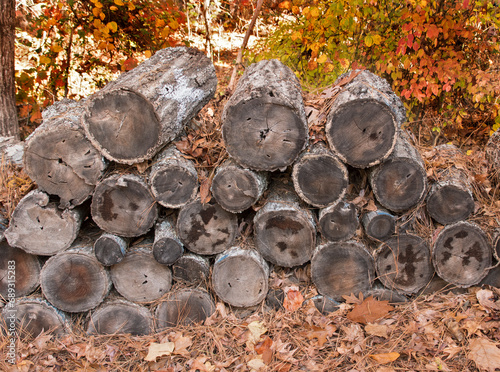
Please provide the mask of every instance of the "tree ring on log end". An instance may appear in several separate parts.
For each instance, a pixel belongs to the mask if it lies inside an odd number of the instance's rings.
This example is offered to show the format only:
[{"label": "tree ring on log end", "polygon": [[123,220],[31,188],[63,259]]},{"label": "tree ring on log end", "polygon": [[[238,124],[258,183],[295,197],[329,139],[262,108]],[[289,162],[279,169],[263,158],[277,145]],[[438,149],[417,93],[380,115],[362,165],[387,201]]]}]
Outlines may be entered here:
[{"label": "tree ring on log end", "polygon": [[270,99],[264,98],[256,98],[246,101],[242,101],[234,106],[229,107],[223,125],[223,136],[227,151],[240,165],[254,170],[273,171],[292,164],[304,147],[307,139],[307,127],[293,109],[287,106],[274,102]]},{"label": "tree ring on log end", "polygon": [[355,233],[359,223],[356,208],[354,204],[343,201],[342,201],[321,210],[319,217],[319,229],[323,237],[330,241],[340,241],[350,239]]},{"label": "tree ring on log end", "polygon": [[193,199],[196,194],[198,187],[198,180],[197,175],[192,173],[180,166],[174,166],[172,165],[154,172],[149,182],[153,193],[158,203],[168,208],[178,208]]},{"label": "tree ring on log end", "polygon": [[155,241],[153,245],[153,255],[156,261],[162,264],[169,265],[173,264],[183,255],[184,249],[182,243],[178,240],[174,238],[168,237],[164,237]]},{"label": "tree ring on log end", "polygon": [[223,169],[214,176],[212,184],[212,192],[214,197],[223,209],[235,213],[243,211],[255,204],[261,195],[257,178],[251,174],[249,170],[236,167],[228,167]]},{"label": "tree ring on log end", "polygon": [[475,205],[473,197],[468,191],[460,187],[453,185],[443,185],[441,186],[435,185],[431,191],[427,199],[426,204],[427,210],[430,216],[436,221],[444,225],[453,223],[464,220],[474,211]]},{"label": "tree ring on log end", "polygon": [[359,168],[366,168],[378,164],[390,155],[395,145],[396,139],[397,121],[391,109],[384,104],[370,99],[361,99],[348,102],[329,114],[325,130],[328,141],[332,150],[337,153],[340,158],[351,166]]}]

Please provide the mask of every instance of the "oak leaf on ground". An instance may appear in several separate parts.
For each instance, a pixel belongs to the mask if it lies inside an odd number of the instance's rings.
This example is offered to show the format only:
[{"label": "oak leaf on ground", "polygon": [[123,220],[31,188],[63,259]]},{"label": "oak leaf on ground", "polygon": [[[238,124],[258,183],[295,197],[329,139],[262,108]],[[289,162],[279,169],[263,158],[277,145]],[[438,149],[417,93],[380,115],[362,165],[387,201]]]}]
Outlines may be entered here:
[{"label": "oak leaf on ground", "polygon": [[395,308],[390,305],[388,301],[379,301],[371,296],[367,298],[361,303],[355,306],[352,311],[347,314],[347,318],[354,322],[362,323],[363,324],[372,323],[377,320],[385,316]]},{"label": "oak leaf on ground", "polygon": [[493,372],[500,366],[500,350],[497,346],[497,344],[485,338],[474,338],[469,343],[469,353],[468,357],[475,362],[478,368],[486,371]]}]

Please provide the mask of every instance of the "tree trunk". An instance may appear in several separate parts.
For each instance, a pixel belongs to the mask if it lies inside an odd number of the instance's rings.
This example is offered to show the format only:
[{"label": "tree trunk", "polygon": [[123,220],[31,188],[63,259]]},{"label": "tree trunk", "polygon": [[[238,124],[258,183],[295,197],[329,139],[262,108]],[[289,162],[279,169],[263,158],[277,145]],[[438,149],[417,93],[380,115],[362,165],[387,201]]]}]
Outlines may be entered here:
[{"label": "tree trunk", "polygon": [[121,75],[98,92],[90,97],[83,120],[83,124],[89,139],[108,159],[127,164],[139,163],[152,158],[158,151],[176,137],[185,126],[215,94],[217,80],[213,64],[203,53],[192,48],[178,47],[163,49],[132,70]]},{"label": "tree trunk", "polygon": [[215,199],[222,208],[233,213],[239,213],[249,208],[257,202],[264,192],[267,186],[267,175],[262,172],[255,172],[249,169],[241,167],[232,159],[228,159],[216,169],[216,173],[213,179],[211,187],[212,193]]},{"label": "tree trunk", "polygon": [[157,219],[158,213],[158,208],[147,184],[140,176],[133,174],[112,174],[101,181],[96,187],[93,196],[91,207],[91,212],[94,222],[103,230],[110,233],[125,237],[134,237],[142,235],[149,231]]},{"label": "tree trunk", "polygon": [[114,265],[118,263],[124,258],[127,249],[129,245],[129,239],[125,238],[112,234],[107,233],[103,233],[93,244],[94,253],[96,257],[101,264],[105,266],[110,266]]},{"label": "tree trunk", "polygon": [[221,300],[235,307],[248,307],[256,305],[260,303],[265,299],[268,292],[269,266],[261,256],[255,249],[244,249],[240,247],[233,247],[217,256],[213,267],[212,280],[213,290]]},{"label": "tree trunk", "polygon": [[406,119],[406,111],[400,99],[395,95],[390,86],[385,80],[371,73],[367,70],[353,71],[338,78],[336,84],[344,86],[335,99],[328,115],[325,128],[328,141],[331,148],[343,161],[352,166],[359,168],[367,168],[378,164],[387,158],[394,148],[398,129]]},{"label": "tree trunk", "polygon": [[17,205],[11,217],[9,226],[5,232],[5,237],[11,246],[20,248],[31,254],[46,256],[53,255],[68,249],[77,237],[83,220],[86,214],[83,207],[71,209],[60,210],[55,202],[50,201],[48,194],[38,190],[33,190],[24,197]]},{"label": "tree trunk", "polygon": [[181,257],[172,265],[173,277],[177,282],[181,282],[190,285],[202,285],[206,286],[208,283],[210,275],[210,265],[209,260],[205,257],[190,253],[186,253]]},{"label": "tree trunk", "polygon": [[355,205],[342,200],[341,200],[336,203],[320,210],[319,213],[319,229],[323,237],[330,241],[343,241],[352,238],[356,232],[359,223]]},{"label": "tree trunk", "polygon": [[43,123],[27,138],[24,156],[25,170],[30,177],[41,189],[49,194],[60,196],[60,208],[73,207],[82,203],[91,195],[97,183],[102,176],[107,164],[104,158],[86,138],[81,123],[84,103],[65,99],[51,106],[43,113]]},{"label": "tree trunk", "polygon": [[308,130],[300,84],[297,78],[290,69],[277,60],[264,60],[248,67],[238,83],[233,94],[226,104],[221,118],[223,125],[221,130],[228,154],[237,161],[241,166],[255,170],[272,171],[285,168],[292,163],[307,144]]},{"label": "tree trunk", "polygon": [[378,278],[386,287],[397,291],[404,294],[411,294],[416,293],[429,283],[434,273],[431,261],[431,255],[430,250],[425,240],[418,236],[409,234],[400,234],[390,238],[382,244],[375,253],[375,266]]},{"label": "tree trunk", "polygon": [[388,239],[395,233],[396,227],[396,217],[383,209],[379,209],[375,211],[370,211],[364,214],[362,220],[363,227],[365,232],[367,236],[376,241],[384,241]]},{"label": "tree trunk", "polygon": [[489,269],[492,265],[492,249],[485,233],[477,226],[468,222],[461,221],[451,225],[446,226],[439,234],[434,244],[432,254],[432,259],[436,272],[440,277],[448,282],[464,288],[477,284],[487,275]]},{"label": "tree trunk", "polygon": [[365,246],[360,243],[352,241],[345,242],[331,242],[317,247],[311,261],[311,272],[312,280],[316,287],[319,293],[332,299],[338,301],[343,301],[342,296],[354,294],[357,296],[360,292],[365,294],[370,290],[375,277],[374,259]]},{"label": "tree trunk", "polygon": [[318,142],[308,151],[303,152],[293,166],[292,180],[297,194],[307,203],[317,207],[323,208],[336,203],[344,197],[348,184],[348,171],[344,164],[324,145]]}]

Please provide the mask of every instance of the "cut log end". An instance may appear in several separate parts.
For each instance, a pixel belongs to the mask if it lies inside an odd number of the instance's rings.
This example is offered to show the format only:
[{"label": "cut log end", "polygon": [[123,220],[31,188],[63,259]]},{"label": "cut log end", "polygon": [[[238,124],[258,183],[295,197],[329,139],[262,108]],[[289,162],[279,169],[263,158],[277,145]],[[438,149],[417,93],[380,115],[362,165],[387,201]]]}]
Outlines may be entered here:
[{"label": "cut log end", "polygon": [[155,241],[153,245],[153,253],[155,260],[162,264],[171,265],[175,263],[182,255],[184,251],[183,245],[177,239],[168,237],[164,237]]},{"label": "cut log end", "polygon": [[95,255],[99,262],[105,266],[110,266],[118,263],[124,258],[128,244],[127,240],[112,234],[102,234],[94,243],[94,251]]},{"label": "cut log end", "polygon": [[367,236],[375,240],[382,241],[389,239],[395,232],[396,224],[396,218],[391,214],[382,210],[378,210],[376,211],[371,211],[365,214],[362,219],[363,223],[364,230]]},{"label": "cut log end", "polygon": [[198,189],[198,179],[196,175],[182,167],[174,166],[168,166],[154,173],[149,182],[151,185],[152,191],[155,196],[158,203],[168,208],[178,208],[184,205],[193,199]]},{"label": "cut log end", "polygon": [[319,225],[320,231],[323,237],[330,241],[340,241],[350,239],[355,234],[358,224],[358,219],[355,205],[351,203],[340,201],[339,203],[321,210],[319,218]]},{"label": "cut log end", "polygon": [[433,187],[427,200],[427,210],[430,216],[436,221],[444,225],[450,224],[464,220],[474,211],[475,205],[474,200],[471,194],[461,186],[453,185],[444,185],[442,186]]},{"label": "cut log end", "polygon": [[172,265],[173,277],[175,280],[186,284],[195,285],[203,285],[208,283],[210,272],[210,265],[207,258],[191,253],[187,253],[181,257]]}]

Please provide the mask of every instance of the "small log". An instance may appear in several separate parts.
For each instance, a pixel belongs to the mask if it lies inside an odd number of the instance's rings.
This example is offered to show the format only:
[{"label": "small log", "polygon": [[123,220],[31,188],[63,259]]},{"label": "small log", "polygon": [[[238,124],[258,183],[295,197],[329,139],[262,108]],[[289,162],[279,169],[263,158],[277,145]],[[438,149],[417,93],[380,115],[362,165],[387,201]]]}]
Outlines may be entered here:
[{"label": "small log", "polygon": [[485,277],[480,283],[481,286],[485,285],[489,285],[498,288],[500,288],[500,266],[496,266],[487,271],[489,272],[487,274]]},{"label": "small log", "polygon": [[49,194],[60,196],[60,208],[71,208],[84,202],[92,193],[96,184],[102,176],[107,164],[105,160],[99,152],[86,137],[81,124],[84,102],[76,102],[65,98],[51,106],[43,112],[43,122],[26,140],[24,156],[25,170],[30,177],[41,189]]},{"label": "small log", "polygon": [[311,300],[318,311],[323,314],[326,315],[330,313],[334,312],[340,309],[340,303],[326,296],[321,295],[317,295],[310,299]]},{"label": "small log", "polygon": [[422,159],[416,148],[412,146],[406,133],[400,131],[394,150],[385,161],[371,169],[369,179],[370,184],[377,201],[386,208],[394,212],[402,212],[412,208],[422,201],[427,190],[427,177],[425,167]]},{"label": "small log", "polygon": [[225,211],[221,206],[216,203],[212,203],[202,204],[199,198],[181,208],[177,220],[177,228],[178,236],[188,250],[192,252],[203,255],[213,255],[221,252],[227,249],[234,241],[238,230],[237,218],[235,214]]},{"label": "small log", "polygon": [[153,248],[153,256],[160,264],[170,265],[174,264],[184,253],[184,247],[177,234],[175,228],[175,223],[173,218],[166,218],[157,222],[155,229]]},{"label": "small log", "polygon": [[386,288],[405,294],[411,294],[416,293],[429,283],[432,278],[434,271],[431,261],[431,255],[429,247],[425,240],[419,236],[408,234],[400,234],[392,237],[380,245],[374,254],[375,258],[375,266],[378,278]]},{"label": "small log", "polygon": [[170,267],[161,264],[154,259],[151,250],[141,247],[130,249],[123,260],[110,268],[111,278],[115,288],[118,293],[130,301],[138,303],[150,303],[158,299],[170,291],[172,284],[172,273]]},{"label": "small log", "polygon": [[213,290],[221,300],[235,307],[248,307],[256,305],[262,302],[266,297],[268,290],[269,266],[259,253],[254,249],[245,249],[236,246],[231,248],[217,256],[213,267],[212,280]]},{"label": "small log", "polygon": [[209,260],[205,257],[190,253],[186,253],[181,257],[172,265],[173,277],[176,281],[186,284],[194,285],[207,284],[210,274],[210,265]]},{"label": "small log", "polygon": [[179,208],[191,201],[196,197],[199,185],[197,172],[193,162],[183,157],[180,151],[176,149],[175,145],[170,145],[159,153],[155,159],[148,179],[153,194],[159,204],[168,208]]},{"label": "small log", "polygon": [[211,187],[212,194],[220,206],[227,211],[234,213],[239,213],[249,208],[259,200],[267,186],[267,177],[265,173],[261,172],[255,172],[249,169],[241,167],[233,159],[228,159],[217,168]]},{"label": "small log", "polygon": [[354,204],[341,200],[336,203],[319,211],[319,229],[323,237],[330,241],[343,241],[352,238],[356,232],[359,223],[356,208]]},{"label": "small log", "polygon": [[255,239],[257,248],[266,260],[274,264],[285,267],[299,266],[310,260],[316,243],[316,227],[312,212],[300,205],[298,197],[291,186],[283,184],[274,184],[263,207],[255,214],[254,223]]},{"label": "small log", "polygon": [[335,84],[342,87],[335,99],[327,117],[325,129],[328,142],[331,148],[345,163],[358,168],[367,168],[378,164],[387,158],[394,149],[398,129],[406,119],[406,111],[400,99],[395,95],[387,81],[366,70],[361,71],[357,70],[341,76]]},{"label": "small log", "polygon": [[118,78],[90,97],[82,121],[87,137],[104,156],[119,163],[130,164],[139,163],[152,158],[158,151],[176,137],[187,123],[192,119],[215,94],[217,80],[213,64],[203,53],[192,48],[178,47],[163,49],[141,64],[127,73],[121,74]]},{"label": "small log", "polygon": [[150,311],[145,307],[120,298],[113,298],[107,300],[91,313],[88,323],[87,330],[87,334],[129,334],[139,336],[151,334],[154,329],[153,317]]},{"label": "small log", "polygon": [[39,190],[33,190],[24,197],[18,204],[13,213],[8,227],[4,234],[10,245],[22,249],[31,254],[47,256],[56,254],[69,248],[76,238],[79,232],[84,216],[86,215],[84,207],[78,207],[71,209],[60,210],[56,202],[50,201],[48,194]]},{"label": "small log", "polygon": [[49,302],[60,310],[72,313],[88,311],[99,305],[109,293],[112,284],[109,276],[109,272],[103,267],[92,253],[92,246],[87,247],[77,247],[57,254],[48,259],[42,269],[40,277],[42,293]]},{"label": "small log", "polygon": [[280,288],[270,288],[266,296],[265,303],[270,309],[279,310],[285,308],[283,307],[285,295],[284,291]]},{"label": "small log", "polygon": [[432,261],[437,274],[446,281],[460,287],[466,288],[479,283],[487,274],[489,269],[492,265],[492,249],[485,233],[477,226],[469,222],[461,221],[454,224],[446,226],[439,234],[434,244],[432,255]]},{"label": "small log", "polygon": [[152,227],[156,220],[158,215],[158,207],[145,181],[140,176],[133,174],[113,174],[100,181],[95,189],[91,205],[91,214],[95,223],[104,231],[124,237],[136,237],[144,234]]},{"label": "small log", "polygon": [[121,237],[120,236],[108,233],[104,233],[98,238],[97,238],[93,245],[95,255],[99,262],[105,266],[110,266],[118,263],[124,258],[127,249],[129,245],[129,239]]},{"label": "small log", "polygon": [[363,215],[362,222],[366,235],[374,240],[379,241],[384,241],[388,239],[395,233],[396,223],[396,217],[387,211],[382,209],[378,209],[375,211],[369,211]]},{"label": "small log", "polygon": [[319,142],[307,151],[303,152],[293,166],[292,178],[295,190],[302,200],[311,205],[322,208],[336,203],[345,196],[348,183],[348,171],[344,164],[322,143]]},{"label": "small log", "polygon": [[241,166],[259,171],[272,171],[285,168],[294,161],[307,144],[308,130],[300,83],[294,73],[287,67],[277,60],[263,60],[248,67],[243,75],[239,80],[233,94],[226,104],[221,118],[223,139],[229,155],[237,161]]},{"label": "small log", "polygon": [[318,246],[315,251],[311,261],[311,272],[312,280],[316,287],[319,293],[332,299],[338,301],[343,301],[342,295],[358,294],[361,293],[366,294],[370,289],[375,277],[374,259],[365,246],[360,243],[353,241],[345,242],[331,242]]}]

